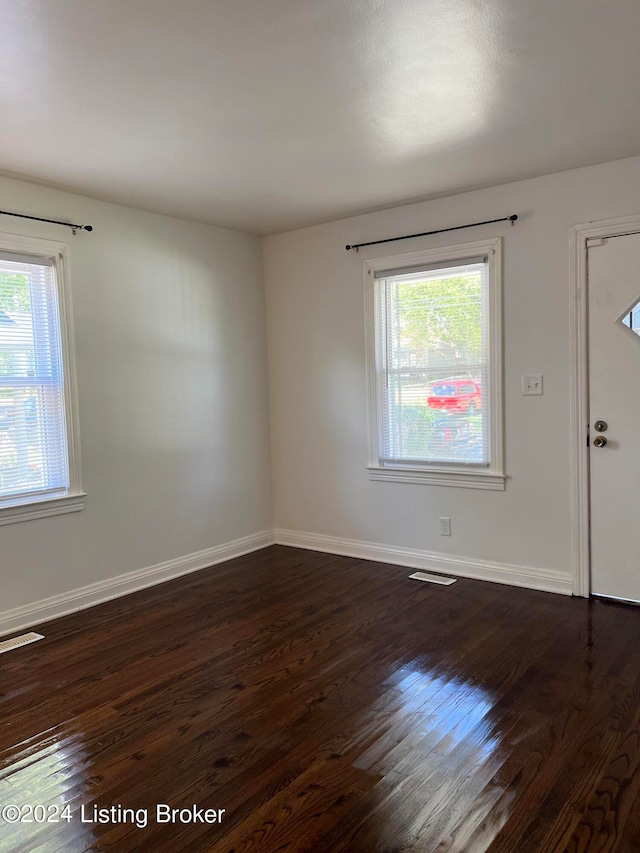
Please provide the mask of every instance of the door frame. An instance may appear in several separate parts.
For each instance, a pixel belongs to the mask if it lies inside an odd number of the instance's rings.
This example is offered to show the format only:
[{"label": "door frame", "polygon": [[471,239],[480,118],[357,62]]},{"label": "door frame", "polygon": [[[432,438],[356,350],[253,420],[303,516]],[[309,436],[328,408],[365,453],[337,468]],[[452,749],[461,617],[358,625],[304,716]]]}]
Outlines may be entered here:
[{"label": "door frame", "polygon": [[587,246],[590,239],[599,239],[636,233],[640,232],[640,213],[629,216],[598,220],[573,225],[570,229],[570,325],[571,347],[571,425],[570,429],[571,443],[571,495],[573,592],[575,596],[588,597],[591,591],[589,450],[587,444],[587,432],[589,421],[588,298]]}]

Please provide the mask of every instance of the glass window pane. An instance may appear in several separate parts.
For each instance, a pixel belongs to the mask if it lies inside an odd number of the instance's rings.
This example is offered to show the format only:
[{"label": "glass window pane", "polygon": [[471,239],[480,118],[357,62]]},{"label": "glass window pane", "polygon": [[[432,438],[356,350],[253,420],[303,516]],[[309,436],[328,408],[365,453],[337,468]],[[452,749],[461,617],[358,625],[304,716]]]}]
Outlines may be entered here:
[{"label": "glass window pane", "polygon": [[620,318],[620,322],[634,333],[640,336],[640,300],[631,308],[627,314]]},{"label": "glass window pane", "polygon": [[24,497],[31,493],[65,490],[68,486],[68,464],[66,446],[62,368],[56,286],[54,268],[48,263],[34,263],[0,256],[0,499],[12,496]]},{"label": "glass window pane", "polygon": [[382,401],[382,438],[381,457],[384,461],[483,464],[489,464],[487,306],[487,272],[485,263],[475,263],[403,277],[395,276],[379,281],[378,318],[381,328],[378,337],[379,390]]}]

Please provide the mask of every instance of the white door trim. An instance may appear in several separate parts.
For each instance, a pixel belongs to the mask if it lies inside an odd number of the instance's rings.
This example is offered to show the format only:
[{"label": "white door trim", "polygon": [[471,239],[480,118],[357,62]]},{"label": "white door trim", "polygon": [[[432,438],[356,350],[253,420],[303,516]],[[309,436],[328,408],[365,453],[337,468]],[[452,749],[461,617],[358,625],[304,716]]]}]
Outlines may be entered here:
[{"label": "white door trim", "polygon": [[571,342],[571,485],[572,549],[574,583],[572,592],[577,596],[588,597],[591,589],[590,568],[589,455],[586,440],[589,417],[588,358],[588,295],[587,240],[594,238],[603,238],[640,232],[640,213],[630,216],[594,221],[573,225],[570,230],[570,320]]}]

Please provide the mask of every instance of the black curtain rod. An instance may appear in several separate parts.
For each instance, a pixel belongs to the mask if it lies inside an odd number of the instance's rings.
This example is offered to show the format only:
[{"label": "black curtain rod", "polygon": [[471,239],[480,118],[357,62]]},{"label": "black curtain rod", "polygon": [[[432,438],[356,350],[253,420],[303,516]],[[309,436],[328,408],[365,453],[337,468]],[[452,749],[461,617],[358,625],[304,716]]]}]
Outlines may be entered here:
[{"label": "black curtain rod", "polygon": [[463,229],[484,225],[508,221],[513,226],[519,215],[514,214],[506,217],[468,224],[424,232],[379,240],[364,242],[359,244],[347,245],[345,247],[347,251],[353,249],[357,250],[362,247],[426,236]]},{"label": "black curtain rod", "polygon": [[66,226],[73,229],[74,233],[79,230],[84,230],[88,232],[93,231],[93,227],[89,225],[82,225],[39,217],[17,213],[0,210],[0,214],[10,216],[31,220]]}]

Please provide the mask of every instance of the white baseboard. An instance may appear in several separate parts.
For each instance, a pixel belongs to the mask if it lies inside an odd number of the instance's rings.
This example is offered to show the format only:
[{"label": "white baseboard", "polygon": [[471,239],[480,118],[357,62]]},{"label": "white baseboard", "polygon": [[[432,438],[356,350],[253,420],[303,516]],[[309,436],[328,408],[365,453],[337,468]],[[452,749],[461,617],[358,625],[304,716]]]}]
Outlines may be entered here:
[{"label": "white baseboard", "polygon": [[297,531],[279,529],[265,531],[208,549],[108,579],[14,609],[0,612],[0,636],[19,631],[33,626],[226,561],[272,545],[278,544],[405,566],[409,568],[432,570],[448,574],[568,595],[572,595],[572,579],[570,573],[547,569],[539,569],[453,556],[439,553]]},{"label": "white baseboard", "polygon": [[263,548],[275,543],[274,530],[268,530],[152,566],[124,574],[20,607],[0,613],[0,636],[18,631],[101,603],[231,559]]},{"label": "white baseboard", "polygon": [[556,570],[527,567],[454,556],[421,550],[411,549],[311,533],[281,529],[275,529],[275,542],[279,544],[405,566],[409,568],[432,570],[450,575],[458,576],[568,595],[572,595],[572,578],[570,573]]}]

